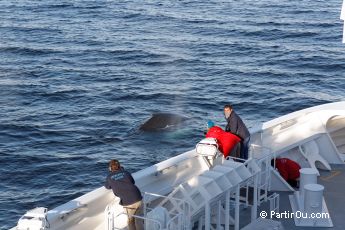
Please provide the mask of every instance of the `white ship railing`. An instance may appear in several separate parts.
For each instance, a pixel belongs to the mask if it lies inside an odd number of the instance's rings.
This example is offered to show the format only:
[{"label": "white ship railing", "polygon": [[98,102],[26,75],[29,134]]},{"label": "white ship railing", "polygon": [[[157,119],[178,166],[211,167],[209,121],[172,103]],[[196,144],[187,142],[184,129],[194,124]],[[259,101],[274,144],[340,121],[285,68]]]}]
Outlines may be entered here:
[{"label": "white ship railing", "polygon": [[[241,181],[237,184],[230,185],[229,189],[222,190],[215,193],[206,194],[202,189],[206,188],[200,188],[200,195],[205,197],[204,204],[195,206],[194,202],[188,193],[183,193],[186,195],[180,199],[175,194],[186,192],[181,184],[175,188],[176,190],[166,196],[152,193],[144,193],[144,200],[143,216],[132,215],[134,218],[143,220],[146,227],[149,222],[150,226],[154,226],[154,230],[168,229],[187,230],[191,229],[197,226],[198,228],[208,230],[225,228],[223,229],[228,230],[230,225],[233,225],[235,230],[239,230],[240,222],[240,204],[251,208],[251,222],[257,219],[257,207],[263,202],[269,200],[271,205],[273,205],[272,209],[277,210],[276,201],[280,199],[276,195],[269,197],[268,194],[270,187],[270,181],[271,159],[275,157],[268,148],[256,145],[251,145],[251,158],[247,160],[231,157],[220,164],[224,169],[234,167],[234,171],[238,173],[237,177]],[[106,230],[116,230],[125,228],[115,228],[118,226],[116,222],[123,213],[116,213],[113,203],[106,208]],[[162,221],[149,217],[148,214],[157,207],[165,207],[169,215],[169,220],[163,224]],[[201,174],[202,178],[207,180],[203,182],[205,186],[209,183],[217,183],[219,187],[222,183],[216,182],[220,171],[217,171],[217,164],[214,169],[210,167],[209,174],[214,173],[214,182],[212,182],[212,177],[207,178]],[[252,203],[249,201],[250,193],[252,193]],[[260,148],[260,155],[255,154]],[[199,188],[195,187],[196,190],[190,190],[198,192]],[[173,208],[168,208],[170,202]],[[235,213],[233,217],[231,213]],[[116,205],[118,210],[119,205]]]},{"label": "white ship railing", "polygon": [[255,159],[261,170],[258,177],[258,204],[259,206],[262,202],[266,202],[268,197],[268,193],[271,189],[271,160],[274,159],[274,167],[275,165],[275,157],[276,159],[275,153],[272,153],[271,149],[267,147],[261,146],[262,145],[251,144],[250,149],[250,154],[251,158]]},{"label": "white ship railing", "polygon": [[[174,198],[173,199],[180,208],[177,212],[168,212],[169,219],[167,222],[157,219],[148,217],[148,213],[154,209],[154,204],[157,203],[157,200],[163,199],[168,197],[162,195],[151,193],[143,193],[143,216],[135,215],[131,215],[137,220],[135,221],[142,220],[146,230],[148,228],[152,230],[161,230],[165,229],[170,230],[185,230],[190,229],[190,208],[188,203],[183,200]],[[123,212],[117,213],[115,208],[118,207],[117,202],[113,202],[107,206],[105,210],[105,230],[120,230],[125,228],[121,227],[125,224],[118,223],[127,219],[127,213]],[[121,218],[121,216],[125,216],[125,218]],[[150,227],[145,227],[149,225]]]}]

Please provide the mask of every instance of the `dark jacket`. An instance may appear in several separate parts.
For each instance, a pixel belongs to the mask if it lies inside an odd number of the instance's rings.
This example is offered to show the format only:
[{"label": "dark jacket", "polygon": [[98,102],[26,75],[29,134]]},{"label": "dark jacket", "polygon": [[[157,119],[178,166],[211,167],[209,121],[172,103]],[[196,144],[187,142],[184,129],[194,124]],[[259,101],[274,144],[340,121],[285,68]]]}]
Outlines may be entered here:
[{"label": "dark jacket", "polygon": [[135,182],[133,178],[129,172],[122,168],[119,170],[114,172],[110,172],[106,179],[105,186],[105,188],[114,190],[113,191],[114,195],[120,198],[120,204],[123,206],[127,206],[135,203],[143,199],[142,198],[140,191],[136,185],[135,186]]},{"label": "dark jacket", "polygon": [[228,122],[225,129],[226,132],[230,132],[238,136],[242,139],[242,141],[247,138],[250,137],[250,134],[247,128],[242,120],[235,112],[236,111],[232,111],[229,118],[228,117],[227,122]]}]

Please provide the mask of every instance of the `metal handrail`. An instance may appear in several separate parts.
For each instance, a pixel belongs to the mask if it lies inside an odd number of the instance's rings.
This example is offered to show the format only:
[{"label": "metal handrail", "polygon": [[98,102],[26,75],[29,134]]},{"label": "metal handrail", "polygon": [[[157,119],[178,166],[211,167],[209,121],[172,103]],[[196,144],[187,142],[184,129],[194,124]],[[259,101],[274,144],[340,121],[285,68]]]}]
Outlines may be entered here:
[{"label": "metal handrail", "polygon": [[[176,198],[170,198],[176,201],[182,202],[183,206],[182,210],[183,209],[185,213],[182,213],[185,215],[179,214],[181,213],[175,214],[174,213],[174,217],[171,220],[181,215],[182,218],[181,218],[183,222],[182,225],[188,226],[189,225],[189,221],[191,216],[190,217],[191,211],[191,205],[186,201],[182,199]],[[166,196],[158,194],[147,192],[145,192],[144,195],[144,216],[146,216],[146,205],[147,205],[145,201],[147,196],[152,196],[160,198],[168,198],[168,196]]]},{"label": "metal handrail", "polygon": [[[135,214],[131,215],[130,216],[135,218],[144,220],[144,224],[146,220],[148,220],[154,222],[156,224],[158,224],[159,228],[159,229],[163,229],[160,227],[162,227],[160,222],[157,220],[150,218],[137,215],[133,215]],[[120,216],[120,215],[124,215],[128,216],[130,215],[124,212],[122,212],[120,213],[114,217],[114,219]],[[117,229],[119,228],[115,228],[113,225],[113,229]]]}]

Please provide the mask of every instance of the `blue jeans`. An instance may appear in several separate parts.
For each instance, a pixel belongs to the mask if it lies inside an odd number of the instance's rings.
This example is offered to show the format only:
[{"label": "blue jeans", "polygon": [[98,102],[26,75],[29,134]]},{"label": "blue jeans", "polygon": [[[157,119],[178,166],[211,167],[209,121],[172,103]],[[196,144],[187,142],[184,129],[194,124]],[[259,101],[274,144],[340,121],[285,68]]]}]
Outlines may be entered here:
[{"label": "blue jeans", "polygon": [[248,159],[249,144],[250,140],[250,136],[248,137],[242,141],[241,142],[240,157],[240,158],[244,159]]}]

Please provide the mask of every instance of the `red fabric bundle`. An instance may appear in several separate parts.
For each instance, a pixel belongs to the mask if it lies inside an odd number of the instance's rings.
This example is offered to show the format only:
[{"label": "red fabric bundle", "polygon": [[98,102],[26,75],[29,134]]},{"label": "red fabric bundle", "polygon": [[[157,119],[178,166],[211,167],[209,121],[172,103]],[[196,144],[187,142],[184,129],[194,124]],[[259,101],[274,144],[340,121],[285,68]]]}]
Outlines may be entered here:
[{"label": "red fabric bundle", "polygon": [[225,159],[230,154],[232,150],[241,140],[239,137],[231,133],[227,132],[226,132],[221,128],[217,126],[212,126],[208,131],[206,135],[206,138],[215,138],[217,141],[219,146],[219,150],[223,153]]},{"label": "red fabric bundle", "polygon": [[300,171],[299,173],[300,168],[301,168],[299,164],[294,161],[287,158],[277,158],[276,161],[276,167],[280,174],[286,181],[289,180],[295,180],[299,178],[300,176]]}]

